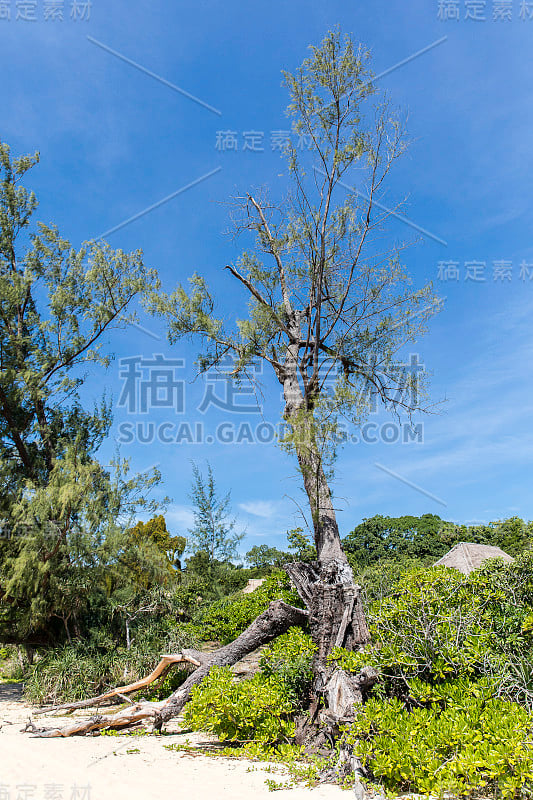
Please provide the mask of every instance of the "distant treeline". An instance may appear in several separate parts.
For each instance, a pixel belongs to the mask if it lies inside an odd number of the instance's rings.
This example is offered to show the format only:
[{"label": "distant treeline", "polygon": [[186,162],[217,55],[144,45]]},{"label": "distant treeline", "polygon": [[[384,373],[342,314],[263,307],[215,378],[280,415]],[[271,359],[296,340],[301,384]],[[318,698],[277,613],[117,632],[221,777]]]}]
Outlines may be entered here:
[{"label": "distant treeline", "polygon": [[[516,517],[474,526],[461,525],[445,520],[434,514],[425,514],[421,516],[391,517],[378,515],[365,519],[343,539],[343,546],[353,567],[357,570],[370,566],[382,560],[405,561],[419,560],[429,565],[440,558],[455,545],[463,541],[497,546],[513,557],[529,548],[533,537],[533,524]],[[247,554],[246,559],[252,566],[261,569],[278,567],[291,560],[313,560],[316,555],[315,550],[303,533],[301,528],[288,533],[289,553],[264,545],[255,546]]]},{"label": "distant treeline", "polygon": [[386,517],[379,515],[363,520],[343,541],[344,548],[352,560],[362,567],[371,565],[382,559],[419,559],[430,562],[437,560],[461,541],[498,546],[511,556],[515,556],[530,547],[533,536],[533,524],[516,517],[474,526],[460,525],[441,519],[438,515],[425,514],[421,516]]}]

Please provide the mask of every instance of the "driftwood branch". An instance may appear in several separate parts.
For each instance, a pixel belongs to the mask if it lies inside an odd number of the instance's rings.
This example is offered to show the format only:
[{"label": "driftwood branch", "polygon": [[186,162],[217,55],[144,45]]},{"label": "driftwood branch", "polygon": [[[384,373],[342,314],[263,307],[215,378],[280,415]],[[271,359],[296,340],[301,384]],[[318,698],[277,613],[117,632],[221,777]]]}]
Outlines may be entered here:
[{"label": "driftwood branch", "polygon": [[178,663],[191,663],[197,667],[201,667],[201,662],[188,653],[193,651],[183,651],[179,654],[171,655],[163,655],[160,662],[152,672],[147,676],[140,680],[125,686],[118,687],[110,691],[88,699],[59,705],[45,707],[38,710],[35,714],[41,714],[59,711],[69,711],[97,706],[117,697],[121,697],[130,693],[138,691],[151,685],[154,681],[163,676],[167,673],[171,666]]},{"label": "driftwood branch", "polygon": [[166,701],[151,703],[143,701],[113,715],[105,714],[97,714],[86,720],[77,720],[61,728],[40,728],[34,725],[30,720],[22,731],[30,733],[39,738],[46,738],[69,737],[74,735],[92,733],[105,729],[114,729],[129,728],[145,721],[153,720]]},{"label": "driftwood branch", "polygon": [[115,714],[96,715],[87,720],[80,720],[62,728],[39,728],[29,721],[24,731],[39,737],[66,737],[79,734],[91,733],[108,728],[117,730],[151,720],[154,728],[160,730],[164,723],[178,716],[190,698],[192,689],[207,675],[213,666],[231,666],[239,661],[246,655],[272,640],[292,627],[305,625],[308,618],[307,611],[291,606],[280,599],[272,602],[266,610],[256,618],[246,630],[232,642],[211,653],[200,653],[194,650],[185,650],[178,654],[163,657],[156,669],[147,677],[128,686],[118,688],[89,700],[48,708],[43,711],[71,710],[97,706],[109,699],[130,693],[146,687],[176,663],[188,662],[198,667],[169,698],[160,702],[140,701]]}]

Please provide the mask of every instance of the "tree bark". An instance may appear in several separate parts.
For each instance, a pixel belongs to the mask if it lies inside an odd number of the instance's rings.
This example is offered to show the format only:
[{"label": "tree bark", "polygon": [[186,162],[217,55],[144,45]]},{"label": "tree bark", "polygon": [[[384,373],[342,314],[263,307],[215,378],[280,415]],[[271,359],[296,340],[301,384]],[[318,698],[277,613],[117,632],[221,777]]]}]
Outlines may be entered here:
[{"label": "tree bark", "polygon": [[353,706],[362,702],[363,691],[377,681],[377,673],[367,667],[356,676],[335,668],[329,661],[329,656],[335,647],[343,647],[349,650],[361,649],[370,642],[370,635],[366,622],[359,586],[355,584],[350,566],[347,562],[331,560],[323,567],[317,562],[288,564],[286,568],[298,592],[308,608],[311,635],[316,647],[313,663],[313,697],[317,706],[322,699],[329,722],[353,716]]},{"label": "tree bark", "polygon": [[312,451],[312,444],[304,445],[297,443],[297,455],[307,496],[309,500],[312,514],[315,542],[319,561],[323,563],[333,559],[347,563],[346,557],[342,549],[335,512],[327,479],[325,474],[320,455]]},{"label": "tree bark", "polygon": [[373,670],[363,676],[353,676],[341,670],[336,670],[329,661],[330,653],[337,647],[355,650],[364,648],[370,641],[370,633],[366,622],[360,587],[355,584],[353,573],[342,547],[335,511],[321,453],[316,438],[312,410],[301,411],[306,402],[301,393],[297,380],[294,376],[284,387],[286,402],[285,416],[292,426],[294,433],[294,444],[311,510],[318,561],[311,563],[289,563],[286,568],[298,592],[309,612],[309,625],[316,650],[313,662],[313,700],[316,707],[323,704],[329,723],[353,715],[353,704],[362,702],[362,692],[368,682],[374,683],[377,677]]}]

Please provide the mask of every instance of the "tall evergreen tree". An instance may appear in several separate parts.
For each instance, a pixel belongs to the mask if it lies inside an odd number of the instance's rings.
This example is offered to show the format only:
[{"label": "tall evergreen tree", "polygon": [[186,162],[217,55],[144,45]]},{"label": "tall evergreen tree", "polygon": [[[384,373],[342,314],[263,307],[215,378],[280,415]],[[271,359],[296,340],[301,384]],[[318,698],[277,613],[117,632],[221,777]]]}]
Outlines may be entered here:
[{"label": "tall evergreen tree", "polygon": [[[110,357],[102,346],[112,329],[125,326],[136,319],[130,306],[139,293],[155,283],[155,275],[144,268],[141,251],[128,254],[98,242],[87,242],[78,251],[52,226],[32,222],[38,204],[35,195],[21,184],[27,172],[38,163],[39,155],[12,158],[8,145],[0,142],[0,511],[3,535],[0,544],[0,639],[27,641],[52,641],[72,617],[91,589],[85,569],[110,557],[105,535],[119,529],[119,519],[132,510],[135,495],[142,487],[137,479],[127,477],[120,465],[114,478],[95,456],[109,430],[112,415],[105,397],[90,410],[83,407],[79,394],[89,369],[108,365]],[[154,476],[144,481],[148,487]]]},{"label": "tall evergreen tree", "polygon": [[200,369],[223,368],[225,357],[231,353],[236,361],[226,378],[238,381],[255,359],[270,366],[283,391],[283,415],[288,431],[282,444],[295,454],[310,507],[317,558],[316,564],[290,563],[287,568],[309,612],[311,631],[318,648],[314,663],[316,698],[325,697],[333,712],[343,714],[344,703],[337,698],[353,696],[349,675],[333,675],[327,658],[336,644],[355,649],[370,641],[361,598],[341,542],[330,485],[331,471],[343,421],[358,425],[367,411],[372,394],[394,413],[411,415],[423,404],[419,376],[407,372],[399,357],[403,347],[425,331],[427,321],[441,306],[430,285],[414,289],[400,259],[402,247],[383,245],[384,224],[399,208],[387,209],[379,199],[393,165],[406,149],[402,122],[374,86],[369,53],[336,31],[329,33],[295,74],[284,73],[295,135],[311,144],[308,152],[289,142],[285,151],[292,187],[285,200],[276,201],[264,193],[245,192],[234,201],[236,232],[246,237],[249,247],[227,270],[248,301],[248,314],[233,327],[227,324],[228,314],[218,315],[205,278],[194,273],[188,289],[179,285],[171,295],[153,295],[153,308],[168,319],[170,342],[191,336],[201,340]]},{"label": "tall evergreen tree", "polygon": [[237,546],[244,536],[243,532],[239,533],[235,531],[235,520],[231,518],[230,499],[230,493],[221,496],[217,489],[211,464],[207,464],[207,477],[203,476],[197,465],[193,463],[193,482],[190,498],[193,504],[194,524],[192,528],[188,530],[190,547],[194,553],[203,552],[207,555],[209,564],[213,565],[215,561],[227,561],[238,557]]}]

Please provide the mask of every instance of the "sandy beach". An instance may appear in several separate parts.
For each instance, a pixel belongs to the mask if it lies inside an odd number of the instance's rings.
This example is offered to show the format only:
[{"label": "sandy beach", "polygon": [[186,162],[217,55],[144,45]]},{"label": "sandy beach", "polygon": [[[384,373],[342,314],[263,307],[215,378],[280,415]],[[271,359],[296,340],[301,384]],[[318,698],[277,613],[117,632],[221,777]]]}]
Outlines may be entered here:
[{"label": "sandy beach", "polygon": [[[282,783],[288,779],[276,764],[274,773],[267,771],[267,765],[246,761],[168,750],[165,746],[182,743],[187,739],[197,741],[191,734],[180,734],[178,728],[164,736],[100,736],[47,739],[35,738],[20,731],[35,711],[22,699],[19,685],[3,684],[0,689],[0,800],[146,800],[150,798],[171,798],[186,797],[192,800],[242,800],[252,798],[272,798],[298,800],[346,800],[352,795],[336,786],[324,785],[312,789],[302,786],[291,789],[281,789],[272,794],[265,781],[269,779]],[[32,718],[36,724],[46,726],[45,717]]]}]

